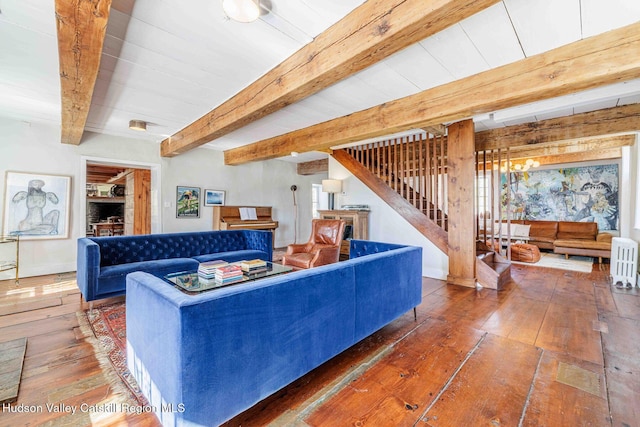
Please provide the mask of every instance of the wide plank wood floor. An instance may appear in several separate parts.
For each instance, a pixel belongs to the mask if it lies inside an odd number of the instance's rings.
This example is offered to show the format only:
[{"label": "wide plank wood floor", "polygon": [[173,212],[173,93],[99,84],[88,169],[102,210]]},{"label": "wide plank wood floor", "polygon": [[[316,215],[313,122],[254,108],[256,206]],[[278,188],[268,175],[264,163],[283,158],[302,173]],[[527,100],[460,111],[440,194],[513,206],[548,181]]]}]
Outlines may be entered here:
[{"label": "wide plank wood floor", "polygon": [[[225,424],[229,426],[592,426],[640,426],[640,293],[638,289],[619,289],[609,283],[607,264],[589,274],[513,265],[512,280],[503,291],[463,288],[423,278],[423,299],[416,322],[409,313]],[[129,413],[105,414],[47,412],[45,404],[96,405],[117,398],[102,371],[86,335],[80,330],[76,313],[87,308],[80,300],[73,273],[21,279],[19,287],[9,280],[0,282],[0,343],[26,336],[28,341],[21,387],[16,405],[45,407],[42,413],[16,413],[4,407],[0,415],[0,426],[160,425],[154,415]]]}]

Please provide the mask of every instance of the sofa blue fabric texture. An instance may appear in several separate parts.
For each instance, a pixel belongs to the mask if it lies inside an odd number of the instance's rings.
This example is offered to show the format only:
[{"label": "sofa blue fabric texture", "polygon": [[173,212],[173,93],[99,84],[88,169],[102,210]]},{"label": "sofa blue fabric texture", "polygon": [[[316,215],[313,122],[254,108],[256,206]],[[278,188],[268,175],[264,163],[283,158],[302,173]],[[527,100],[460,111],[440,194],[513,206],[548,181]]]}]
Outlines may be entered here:
[{"label": "sofa blue fabric texture", "polygon": [[[421,301],[421,248],[368,242],[368,246],[359,248],[357,258],[346,261],[218,289],[195,295],[184,294],[167,282],[142,271],[127,276],[127,365],[164,426],[206,426],[219,425],[295,380],[418,305]],[[366,254],[367,249],[378,253]]]},{"label": "sofa blue fabric texture", "polygon": [[170,273],[197,269],[200,262],[221,259],[230,262],[258,258],[268,261],[272,261],[272,237],[270,232],[255,230],[228,230],[199,232],[154,234],[144,235],[84,238],[78,239],[77,250],[77,283],[86,301],[90,301],[124,294],[126,289],[126,275],[135,271],[143,271],[161,277]]}]

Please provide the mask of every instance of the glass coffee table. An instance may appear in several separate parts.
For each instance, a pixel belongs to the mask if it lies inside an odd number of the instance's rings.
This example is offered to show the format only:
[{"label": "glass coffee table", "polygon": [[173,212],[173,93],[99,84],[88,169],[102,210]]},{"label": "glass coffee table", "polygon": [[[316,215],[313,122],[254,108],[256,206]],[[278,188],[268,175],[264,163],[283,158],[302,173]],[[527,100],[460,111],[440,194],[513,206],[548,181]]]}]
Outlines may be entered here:
[{"label": "glass coffee table", "polygon": [[[292,271],[292,267],[266,262],[266,270],[254,273],[249,273],[243,272],[243,276],[236,281],[225,283],[220,283],[215,281],[215,279],[204,279],[200,277],[197,271],[184,271],[169,274],[163,277],[182,291],[189,294],[200,293],[206,291],[253,281],[268,277],[286,273]],[[228,265],[239,265],[242,261],[230,263]]]}]

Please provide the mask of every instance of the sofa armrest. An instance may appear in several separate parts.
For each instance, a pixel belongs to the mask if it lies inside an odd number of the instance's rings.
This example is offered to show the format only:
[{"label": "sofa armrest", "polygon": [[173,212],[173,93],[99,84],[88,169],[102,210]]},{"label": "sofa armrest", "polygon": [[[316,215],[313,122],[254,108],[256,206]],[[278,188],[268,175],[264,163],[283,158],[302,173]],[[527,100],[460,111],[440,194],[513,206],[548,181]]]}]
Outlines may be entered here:
[{"label": "sofa armrest", "polygon": [[86,301],[91,301],[95,299],[97,280],[100,273],[100,246],[92,240],[87,238],[79,238],[77,242],[77,285]]},{"label": "sofa armrest", "polygon": [[266,261],[273,261],[273,236],[272,232],[268,231],[258,230],[243,230],[245,234],[246,243],[247,247],[246,249],[250,249],[262,251],[266,253],[268,258]]},{"label": "sofa armrest", "polygon": [[321,245],[315,244],[311,250],[311,253],[315,253],[315,254],[310,264],[315,267],[319,266],[333,263],[337,262],[339,258],[340,248],[333,245]]}]

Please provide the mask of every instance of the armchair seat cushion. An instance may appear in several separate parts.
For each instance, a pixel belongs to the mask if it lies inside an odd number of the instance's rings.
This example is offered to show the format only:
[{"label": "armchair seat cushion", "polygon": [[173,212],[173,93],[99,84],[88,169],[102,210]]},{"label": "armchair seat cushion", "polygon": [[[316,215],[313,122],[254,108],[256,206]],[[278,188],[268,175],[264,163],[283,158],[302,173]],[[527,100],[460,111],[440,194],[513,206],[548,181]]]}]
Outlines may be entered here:
[{"label": "armchair seat cushion", "polygon": [[303,269],[307,269],[311,267],[311,263],[315,255],[315,254],[310,252],[306,253],[298,252],[295,257],[287,257],[287,264],[295,268]]}]

